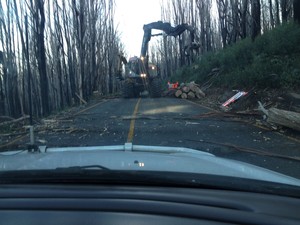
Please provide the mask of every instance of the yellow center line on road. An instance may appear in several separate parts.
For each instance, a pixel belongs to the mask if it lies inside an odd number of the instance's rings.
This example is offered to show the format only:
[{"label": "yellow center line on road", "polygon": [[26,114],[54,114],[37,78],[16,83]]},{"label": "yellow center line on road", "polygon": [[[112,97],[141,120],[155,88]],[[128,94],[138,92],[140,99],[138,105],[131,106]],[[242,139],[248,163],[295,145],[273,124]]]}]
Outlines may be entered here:
[{"label": "yellow center line on road", "polygon": [[134,134],[134,131],[135,121],[138,110],[141,99],[142,98],[139,98],[135,106],[134,111],[132,115],[132,119],[131,119],[129,131],[127,139],[128,144],[130,142],[132,142]]}]

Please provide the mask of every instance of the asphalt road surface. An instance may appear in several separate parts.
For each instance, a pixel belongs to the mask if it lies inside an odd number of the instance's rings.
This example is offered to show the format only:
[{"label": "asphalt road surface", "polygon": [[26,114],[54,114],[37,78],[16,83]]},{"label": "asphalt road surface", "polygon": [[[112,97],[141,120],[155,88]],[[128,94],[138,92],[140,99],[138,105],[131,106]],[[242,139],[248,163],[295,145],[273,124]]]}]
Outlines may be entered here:
[{"label": "asphalt road surface", "polygon": [[185,147],[206,151],[222,157],[239,160],[260,166],[289,175],[300,178],[300,141],[295,140],[278,133],[260,128],[243,121],[232,118],[216,117],[212,110],[198,104],[185,100],[173,98],[141,98],[137,99],[118,99],[104,100],[73,115],[71,120],[65,121],[64,126],[73,128],[61,132],[57,131],[53,132],[49,131],[38,134],[38,138],[47,140],[47,146],[85,146],[108,145],[119,145],[128,142],[140,145],[170,146]]}]

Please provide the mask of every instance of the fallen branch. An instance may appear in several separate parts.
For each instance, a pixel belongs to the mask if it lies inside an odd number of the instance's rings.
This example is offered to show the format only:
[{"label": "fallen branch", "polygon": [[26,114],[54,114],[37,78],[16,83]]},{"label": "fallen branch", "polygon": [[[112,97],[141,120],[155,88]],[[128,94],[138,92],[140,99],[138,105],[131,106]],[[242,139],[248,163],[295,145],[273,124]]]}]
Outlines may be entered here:
[{"label": "fallen branch", "polygon": [[79,99],[82,103],[87,104],[87,102],[80,96],[76,93],[75,94]]},{"label": "fallen branch", "polygon": [[9,121],[4,122],[0,123],[0,126],[3,126],[8,125],[14,123],[16,123],[27,119],[30,117],[27,115],[25,116],[24,116],[20,118]]},{"label": "fallen branch", "polygon": [[201,88],[201,90],[205,91],[211,87],[216,80],[216,79],[219,75],[220,74],[220,70],[219,68],[215,68],[208,74],[207,78],[208,77],[210,78],[203,84],[202,85],[200,88]]},{"label": "fallen branch", "polygon": [[259,114],[254,112],[239,112],[231,113],[215,112],[207,112],[209,113],[198,114],[200,115],[196,115],[192,118],[200,118],[217,117],[226,118],[226,117],[230,118],[231,117],[244,117],[248,118],[250,116],[255,117],[259,116]]},{"label": "fallen branch", "polygon": [[19,132],[17,133],[10,133],[0,134],[0,137],[7,137],[18,136],[23,135],[29,133],[27,132]]},{"label": "fallen branch", "polygon": [[58,123],[58,122],[62,123],[66,122],[65,123],[69,122],[73,122],[73,120],[61,119],[44,119],[43,121],[45,124]]},{"label": "fallen branch", "polygon": [[27,137],[27,135],[24,135],[20,136],[13,140],[7,143],[0,145],[0,149],[7,148],[7,147],[12,145],[15,144],[20,141],[26,137]]},{"label": "fallen branch", "polygon": [[264,108],[263,104],[259,101],[258,100],[259,107],[257,108],[261,111],[267,116],[269,115],[268,111]]}]

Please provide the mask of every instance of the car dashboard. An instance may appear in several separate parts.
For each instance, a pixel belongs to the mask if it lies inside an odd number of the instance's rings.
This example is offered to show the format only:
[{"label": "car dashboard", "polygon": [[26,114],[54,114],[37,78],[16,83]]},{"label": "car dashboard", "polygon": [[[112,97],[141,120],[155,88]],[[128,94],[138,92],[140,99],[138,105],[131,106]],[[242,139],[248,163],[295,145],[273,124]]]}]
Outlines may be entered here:
[{"label": "car dashboard", "polygon": [[214,189],[192,188],[161,186],[117,185],[67,185],[44,184],[40,185],[16,185],[6,184],[0,186],[0,224],[29,224],[33,225],[38,224],[63,224],[67,225],[84,224],[103,224],[107,225],[130,224],[146,225],[151,224],[188,224],[281,224],[300,224],[300,199],[298,198],[248,192]]}]

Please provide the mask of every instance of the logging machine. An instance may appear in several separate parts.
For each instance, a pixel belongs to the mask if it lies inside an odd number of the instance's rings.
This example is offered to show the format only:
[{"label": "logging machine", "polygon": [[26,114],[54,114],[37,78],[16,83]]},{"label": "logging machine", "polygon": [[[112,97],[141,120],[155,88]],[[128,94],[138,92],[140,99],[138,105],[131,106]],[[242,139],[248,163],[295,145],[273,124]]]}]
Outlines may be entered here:
[{"label": "logging machine", "polygon": [[[153,36],[158,36],[162,35],[167,36],[171,36],[175,37],[181,35],[185,30],[189,31],[190,35],[190,41],[189,45],[185,46],[185,50],[192,50],[200,47],[194,42],[194,38],[195,34],[193,27],[187,24],[182,24],[175,27],[171,26],[170,23],[160,21],[146,24],[143,27],[144,33],[141,50],[140,57],[132,57],[127,61],[123,54],[119,54],[119,70],[118,75],[119,79],[124,81],[122,93],[125,98],[139,97],[143,91],[148,91],[151,97],[161,97],[161,81],[158,66],[154,64],[149,62],[148,48],[149,42]],[[153,29],[160,30],[164,33],[156,34],[152,34]],[[122,64],[126,65],[125,66],[125,72],[122,76]]]}]

